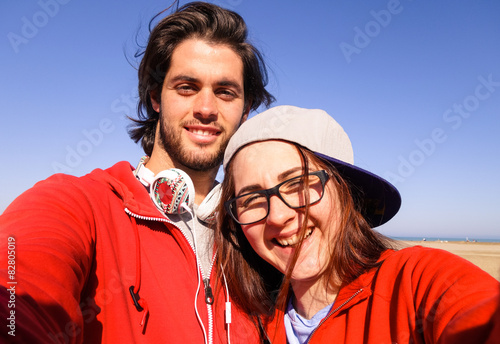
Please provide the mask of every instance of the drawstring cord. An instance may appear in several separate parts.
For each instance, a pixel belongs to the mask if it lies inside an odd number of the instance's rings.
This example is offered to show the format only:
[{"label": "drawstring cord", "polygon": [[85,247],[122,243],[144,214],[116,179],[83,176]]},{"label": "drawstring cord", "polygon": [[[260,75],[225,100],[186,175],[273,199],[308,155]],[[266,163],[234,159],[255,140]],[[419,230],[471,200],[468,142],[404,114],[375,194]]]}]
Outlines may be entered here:
[{"label": "drawstring cord", "polygon": [[140,324],[141,327],[143,327],[143,334],[145,331],[145,326],[149,313],[149,308],[146,300],[140,297],[139,293],[141,282],[141,259],[140,242],[139,233],[135,217],[131,216],[132,223],[135,230],[136,244],[136,281],[135,286],[130,286],[129,291],[131,295],[134,304],[138,312],[144,312]]}]

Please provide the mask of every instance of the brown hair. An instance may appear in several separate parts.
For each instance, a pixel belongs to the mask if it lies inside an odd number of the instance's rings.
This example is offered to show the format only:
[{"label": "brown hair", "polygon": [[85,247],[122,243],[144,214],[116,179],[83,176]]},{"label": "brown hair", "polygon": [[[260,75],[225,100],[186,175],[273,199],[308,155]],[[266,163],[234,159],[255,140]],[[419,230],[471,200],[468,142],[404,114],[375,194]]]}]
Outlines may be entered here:
[{"label": "brown hair", "polygon": [[[215,240],[218,253],[218,266],[222,266],[226,277],[229,291],[233,301],[243,310],[252,316],[270,319],[276,307],[284,309],[290,293],[290,277],[299,254],[306,227],[309,208],[305,207],[303,224],[300,235],[301,240],[286,274],[285,277],[257,255],[247,240],[240,227],[225,210],[223,203],[234,197],[234,184],[231,163],[226,168],[226,173],[222,186],[222,197],[218,212],[218,223],[215,235]],[[332,182],[325,187],[325,192],[337,192],[341,217],[332,241],[332,253],[325,273],[326,287],[350,282],[367,270],[376,266],[381,253],[392,246],[391,240],[373,230],[361,214],[358,201],[360,194],[353,195],[352,188],[331,163],[318,157],[309,150],[291,142],[295,146],[302,157],[304,173],[307,173],[309,164],[313,164],[327,171]],[[327,186],[333,185],[333,190]]]},{"label": "brown hair", "polygon": [[169,69],[172,55],[176,47],[186,39],[198,38],[210,43],[228,45],[242,60],[244,85],[245,109],[256,110],[263,102],[267,107],[274,101],[274,97],[265,89],[268,81],[267,72],[264,61],[260,53],[254,46],[247,42],[247,27],[241,16],[234,12],[209,3],[199,2],[192,2],[183,6],[170,15],[161,20],[150,33],[149,41],[144,52],[136,56],[144,54],[138,70],[139,88],[138,119],[129,118],[134,122],[129,131],[130,137],[136,142],[140,142],[146,154],[150,155],[153,148],[157,123],[159,119],[159,113],[154,110],[151,101],[151,91],[156,91],[160,96],[164,78]]}]

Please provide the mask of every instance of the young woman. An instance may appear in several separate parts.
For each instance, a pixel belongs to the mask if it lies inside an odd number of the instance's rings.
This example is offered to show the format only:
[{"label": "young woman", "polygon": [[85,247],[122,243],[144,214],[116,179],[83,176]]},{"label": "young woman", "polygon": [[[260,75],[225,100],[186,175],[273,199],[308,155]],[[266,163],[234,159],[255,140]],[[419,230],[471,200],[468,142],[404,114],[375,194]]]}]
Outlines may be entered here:
[{"label": "young woman", "polygon": [[323,111],[303,109],[290,106],[279,106],[263,112],[244,123],[230,141],[224,159],[225,173],[216,239],[220,266],[226,277],[231,300],[254,318],[261,328],[262,340],[273,343],[438,343],[464,342],[468,335],[477,343],[485,342],[490,334],[491,321],[499,300],[499,282],[477,267],[461,258],[441,250],[418,247],[395,250],[395,243],[372,229],[390,220],[398,212],[401,202],[399,192],[385,180],[353,165],[353,153],[350,140],[339,124]]}]

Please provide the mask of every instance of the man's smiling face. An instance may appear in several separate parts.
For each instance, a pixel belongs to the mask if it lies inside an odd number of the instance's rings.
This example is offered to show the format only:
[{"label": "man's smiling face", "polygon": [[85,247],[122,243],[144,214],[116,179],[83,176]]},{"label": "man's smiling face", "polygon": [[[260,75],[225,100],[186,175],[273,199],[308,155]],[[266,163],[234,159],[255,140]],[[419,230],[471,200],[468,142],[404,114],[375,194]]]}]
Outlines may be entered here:
[{"label": "man's smiling face", "polygon": [[246,118],[248,114],[244,106],[243,64],[241,59],[232,49],[225,45],[215,44],[210,44],[198,39],[189,39],[179,44],[173,53],[169,70],[165,77],[161,95],[152,99],[154,109],[160,113],[160,118],[156,144],[160,145],[175,165],[199,171],[214,169],[220,165],[227,142],[239,126]]}]

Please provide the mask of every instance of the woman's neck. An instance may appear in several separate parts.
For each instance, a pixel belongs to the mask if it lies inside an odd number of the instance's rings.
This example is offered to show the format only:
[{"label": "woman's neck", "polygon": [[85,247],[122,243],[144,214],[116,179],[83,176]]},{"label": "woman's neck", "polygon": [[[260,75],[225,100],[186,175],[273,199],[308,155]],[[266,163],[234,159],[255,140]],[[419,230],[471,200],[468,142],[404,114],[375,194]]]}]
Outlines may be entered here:
[{"label": "woman's neck", "polygon": [[292,298],[292,303],[296,312],[301,316],[307,319],[311,319],[317,312],[334,302],[337,296],[339,288],[329,286],[328,288],[322,283],[315,282],[312,285],[304,281],[297,282],[291,281],[293,293]]}]

